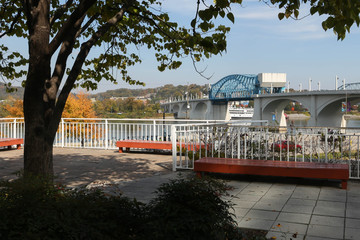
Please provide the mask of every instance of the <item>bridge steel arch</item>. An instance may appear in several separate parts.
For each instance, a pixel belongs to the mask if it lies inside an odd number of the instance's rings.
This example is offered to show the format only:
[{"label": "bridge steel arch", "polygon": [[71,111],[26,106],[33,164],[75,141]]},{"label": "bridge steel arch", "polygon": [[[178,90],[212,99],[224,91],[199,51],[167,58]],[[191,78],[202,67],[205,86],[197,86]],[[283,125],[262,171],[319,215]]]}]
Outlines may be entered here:
[{"label": "bridge steel arch", "polygon": [[336,127],[345,126],[345,122],[343,118],[343,113],[341,109],[342,102],[349,101],[355,103],[360,102],[360,90],[346,90],[339,91],[323,91],[303,92],[272,94],[254,95],[255,112],[253,119],[256,120],[267,120],[274,125],[280,124],[280,126],[285,126],[286,122],[282,121],[282,114],[278,114],[276,117],[277,123],[272,122],[272,116],[275,112],[279,113],[283,111],[284,108],[289,101],[295,101],[300,103],[309,110],[311,116],[308,122],[308,126],[313,126]]},{"label": "bridge steel arch", "polygon": [[239,75],[241,74],[235,74],[224,77],[216,83],[212,85],[209,94],[209,99],[213,101],[226,101],[233,100],[231,101],[243,100],[247,100],[252,99],[251,95],[259,93],[260,85],[257,75],[251,74]]}]

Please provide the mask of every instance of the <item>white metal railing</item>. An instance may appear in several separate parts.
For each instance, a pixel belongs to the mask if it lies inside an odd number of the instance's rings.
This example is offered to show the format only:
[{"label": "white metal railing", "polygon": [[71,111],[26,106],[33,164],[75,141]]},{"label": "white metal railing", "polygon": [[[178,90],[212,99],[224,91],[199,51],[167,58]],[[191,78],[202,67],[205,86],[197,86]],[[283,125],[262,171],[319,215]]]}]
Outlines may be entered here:
[{"label": "white metal railing", "polygon": [[25,133],[24,128],[25,130],[25,126],[23,118],[0,118],[0,138],[23,138],[23,137]]},{"label": "white metal railing", "polygon": [[[54,140],[54,147],[88,148],[116,149],[115,145],[117,140],[126,140],[124,139],[138,140],[171,141],[171,125],[182,123],[204,123],[225,122],[223,121],[201,120],[155,119],[115,119],[93,118],[84,119],[82,118],[62,118],[57,133]],[[0,118],[0,138],[24,138],[25,132],[25,126],[23,118]]]},{"label": "white metal railing", "polygon": [[360,179],[360,129],[341,129],[333,131],[326,128],[277,128],[265,126],[248,126],[232,122],[226,123],[209,124],[197,125],[174,125],[172,129],[173,143],[173,170],[182,169],[193,169],[194,161],[203,157],[232,158],[288,161],[319,162],[349,164],[350,178]]}]

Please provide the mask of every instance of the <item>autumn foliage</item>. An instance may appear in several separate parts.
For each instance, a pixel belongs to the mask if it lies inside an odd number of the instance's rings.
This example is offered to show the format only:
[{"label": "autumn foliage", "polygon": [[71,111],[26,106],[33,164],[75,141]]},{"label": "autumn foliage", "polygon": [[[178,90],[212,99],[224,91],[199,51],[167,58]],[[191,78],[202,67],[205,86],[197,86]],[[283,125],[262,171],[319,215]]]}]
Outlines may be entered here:
[{"label": "autumn foliage", "polygon": [[24,117],[23,108],[23,101],[19,99],[16,99],[12,97],[9,97],[6,101],[6,102],[3,106],[3,115],[8,118],[20,118]]},{"label": "autumn foliage", "polygon": [[[86,93],[82,92],[75,94],[70,94],[65,106],[62,117],[65,118],[95,118],[96,114],[94,109],[93,104]],[[23,108],[23,100],[11,97],[6,100],[2,107],[2,116],[9,118],[20,118],[24,117]]]},{"label": "autumn foliage", "polygon": [[62,116],[64,118],[95,118],[96,114],[93,108],[93,104],[86,93],[82,92],[77,93],[79,94],[70,94],[67,100]]}]

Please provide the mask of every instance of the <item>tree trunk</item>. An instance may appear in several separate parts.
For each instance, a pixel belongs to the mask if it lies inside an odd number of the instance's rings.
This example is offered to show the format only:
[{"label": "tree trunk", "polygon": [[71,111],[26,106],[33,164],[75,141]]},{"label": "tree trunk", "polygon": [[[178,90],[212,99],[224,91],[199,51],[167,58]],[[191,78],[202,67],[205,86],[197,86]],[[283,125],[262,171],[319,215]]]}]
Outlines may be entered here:
[{"label": "tree trunk", "polygon": [[24,175],[34,175],[46,177],[52,177],[53,173],[53,164],[52,157],[54,136],[49,131],[49,126],[52,116],[53,102],[48,99],[45,89],[47,80],[50,80],[50,63],[51,57],[49,53],[49,36],[50,31],[49,16],[49,2],[45,0],[39,0],[36,5],[31,6],[31,14],[28,19],[29,33],[29,66],[24,95],[25,138],[24,153]]}]

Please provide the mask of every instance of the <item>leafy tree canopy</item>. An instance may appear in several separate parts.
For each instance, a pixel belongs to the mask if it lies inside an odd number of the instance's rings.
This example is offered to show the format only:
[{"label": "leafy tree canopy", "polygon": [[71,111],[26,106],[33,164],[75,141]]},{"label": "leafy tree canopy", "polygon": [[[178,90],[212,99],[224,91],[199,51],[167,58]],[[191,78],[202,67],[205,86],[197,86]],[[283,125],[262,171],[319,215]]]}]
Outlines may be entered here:
[{"label": "leafy tree canopy", "polygon": [[[234,22],[235,18],[231,10],[232,4],[241,4],[243,0],[194,0],[194,17],[189,28],[179,26],[177,22],[172,21],[167,13],[161,10],[161,0],[25,0],[21,1],[11,0],[0,0],[0,39],[8,36],[27,39],[29,56],[25,58],[15,49],[10,49],[4,43],[0,43],[0,77],[4,81],[15,79],[20,79],[26,75],[24,98],[25,136],[24,159],[24,171],[38,175],[52,175],[52,145],[66,101],[73,87],[78,86],[93,90],[102,79],[117,82],[112,70],[117,68],[122,79],[130,84],[144,84],[130,77],[127,68],[141,62],[138,49],[143,46],[155,51],[155,58],[159,63],[158,70],[179,68],[183,57],[190,55],[194,62],[222,53],[226,50],[226,36],[230,28],[217,22],[218,19],[224,18]],[[333,29],[341,40],[354,24],[359,25],[360,2],[356,0],[341,1],[337,0],[261,0],[283,9],[278,18],[298,17],[300,4],[307,3],[311,5],[310,14],[325,14],[329,16],[323,23],[324,30]],[[89,52],[95,48],[104,50],[91,53]]]},{"label": "leafy tree canopy", "polygon": [[287,18],[293,17],[298,20],[299,14],[299,9],[301,4],[306,3],[310,4],[310,14],[312,15],[316,14],[328,16],[326,20],[322,22],[322,26],[324,30],[332,29],[337,36],[338,40],[343,40],[354,24],[359,28],[360,20],[359,16],[360,14],[360,1],[356,0],[301,0],[270,0],[269,2],[272,4],[278,4],[278,7],[284,9],[284,11],[278,14],[278,17],[281,21],[284,17]]}]

